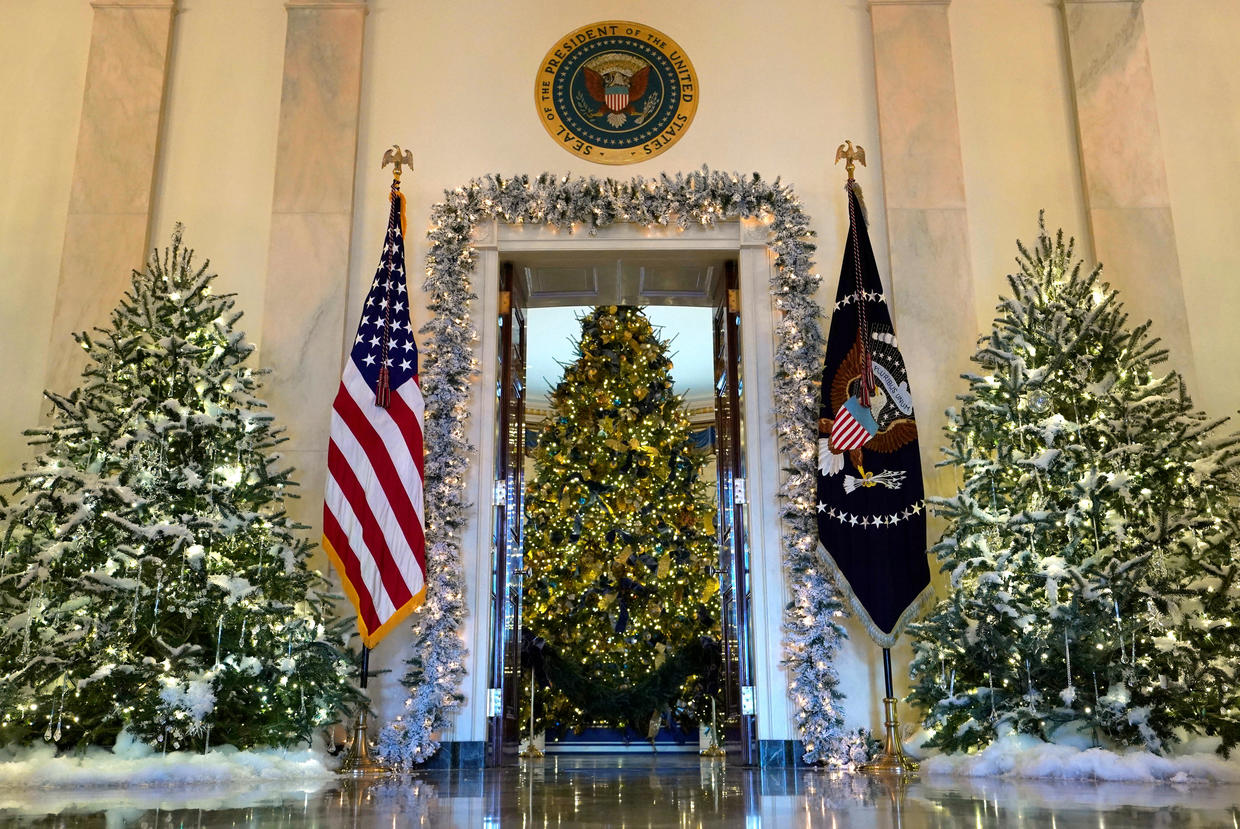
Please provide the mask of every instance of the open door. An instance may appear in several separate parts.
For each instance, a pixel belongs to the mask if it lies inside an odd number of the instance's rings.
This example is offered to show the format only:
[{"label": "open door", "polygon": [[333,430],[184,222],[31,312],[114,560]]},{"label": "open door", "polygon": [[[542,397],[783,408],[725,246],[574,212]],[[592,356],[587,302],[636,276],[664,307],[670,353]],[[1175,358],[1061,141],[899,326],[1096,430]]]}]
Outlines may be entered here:
[{"label": "open door", "polygon": [[754,765],[757,759],[749,622],[751,602],[744,505],[746,500],[743,440],[740,400],[742,389],[740,350],[740,314],[738,274],[736,261],[728,261],[715,292],[713,322],[719,557],[724,669],[724,707],[728,720],[738,720],[741,761],[745,765]]},{"label": "open door", "polygon": [[519,740],[520,628],[523,511],[526,333],[524,289],[511,263],[501,265],[497,323],[499,330],[497,386],[497,425],[495,458],[492,575],[492,629],[489,667],[487,764],[495,766],[515,757]]}]

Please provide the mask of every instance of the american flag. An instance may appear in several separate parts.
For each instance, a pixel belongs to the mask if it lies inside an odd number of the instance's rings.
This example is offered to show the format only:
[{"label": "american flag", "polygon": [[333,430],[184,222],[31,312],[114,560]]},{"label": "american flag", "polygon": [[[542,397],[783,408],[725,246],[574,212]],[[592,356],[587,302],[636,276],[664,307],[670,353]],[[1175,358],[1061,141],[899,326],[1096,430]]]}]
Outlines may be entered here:
[{"label": "american flag", "polygon": [[324,516],[323,543],[358,614],[359,631],[367,648],[373,646],[423,601],[425,590],[425,554],[423,500],[423,400],[418,381],[418,355],[411,326],[404,263],[403,226],[403,197],[394,185],[388,226],[380,263],[367,296],[354,342],[332,410]]}]

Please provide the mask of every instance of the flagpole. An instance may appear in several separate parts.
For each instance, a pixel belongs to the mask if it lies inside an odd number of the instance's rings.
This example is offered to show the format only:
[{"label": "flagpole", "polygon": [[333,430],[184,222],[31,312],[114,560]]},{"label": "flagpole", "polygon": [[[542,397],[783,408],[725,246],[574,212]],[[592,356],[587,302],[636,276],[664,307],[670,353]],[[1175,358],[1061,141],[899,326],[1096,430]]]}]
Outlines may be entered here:
[{"label": "flagpole", "polygon": [[[859,766],[862,773],[901,776],[909,775],[916,771],[918,764],[903,753],[899,732],[898,710],[893,685],[890,647],[883,647],[884,695],[883,699],[885,736],[883,749],[873,761]],[[865,148],[847,141],[837,148],[835,164],[845,160],[847,177],[846,189],[856,194],[856,184],[854,176],[856,162],[866,167]],[[861,388],[861,396],[865,399],[874,387],[868,354],[864,360]],[[850,217],[850,231],[855,232],[857,221],[856,217]],[[855,290],[859,292],[863,289],[858,269],[858,280]],[[868,345],[868,333],[864,333],[861,338],[863,344]],[[862,327],[866,326],[862,309]],[[868,405],[868,400],[863,400],[863,405]]]}]

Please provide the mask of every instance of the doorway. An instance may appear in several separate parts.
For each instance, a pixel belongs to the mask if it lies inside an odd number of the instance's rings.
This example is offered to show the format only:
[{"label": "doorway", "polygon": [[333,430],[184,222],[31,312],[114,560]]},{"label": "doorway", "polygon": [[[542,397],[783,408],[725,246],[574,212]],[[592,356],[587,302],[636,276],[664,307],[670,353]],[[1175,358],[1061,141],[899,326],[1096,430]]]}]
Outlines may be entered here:
[{"label": "doorway", "polygon": [[[501,257],[496,325],[494,508],[492,528],[490,653],[488,658],[487,759],[494,766],[513,760],[529,726],[520,717],[522,694],[529,694],[530,673],[522,658],[523,587],[528,571],[523,553],[527,420],[539,408],[531,396],[529,320],[540,308],[607,306],[701,307],[699,338],[706,375],[700,386],[715,460],[716,519],[714,529],[716,558],[709,571],[716,581],[722,655],[719,718],[726,748],[747,765],[756,762],[756,726],[753,699],[750,569],[745,523],[746,511],[740,287],[734,251],[680,250],[517,251]],[[686,342],[672,346],[681,352],[690,344]],[[574,334],[569,329],[557,332],[564,338]],[[663,331],[665,339],[678,332]]]}]

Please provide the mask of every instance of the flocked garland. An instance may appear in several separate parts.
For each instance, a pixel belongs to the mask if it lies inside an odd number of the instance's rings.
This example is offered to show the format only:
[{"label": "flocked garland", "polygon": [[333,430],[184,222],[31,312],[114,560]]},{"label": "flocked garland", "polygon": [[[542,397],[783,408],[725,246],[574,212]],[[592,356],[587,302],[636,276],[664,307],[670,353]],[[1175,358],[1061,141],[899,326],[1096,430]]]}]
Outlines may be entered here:
[{"label": "flocked garland", "polygon": [[773,400],[778,442],[787,473],[780,490],[784,528],[784,563],[794,597],[785,614],[784,663],[791,675],[790,689],[805,750],[805,762],[848,766],[865,753],[864,739],[844,732],[837,673],[831,665],[845,633],[839,621],[845,612],[835,589],[816,558],[814,470],[818,384],[824,345],[816,294],[821,278],[810,271],[813,230],[790,187],[753,176],[724,173],[703,168],[700,172],[628,181],[543,174],[537,178],[488,176],[451,191],[432,209],[425,283],[432,320],[420,331],[428,336],[421,377],[426,404],[426,444],[432,448],[425,469],[428,583],[426,604],[413,616],[414,645],[403,682],[411,692],[401,716],[381,732],[380,751],[388,760],[405,765],[423,762],[440,747],[434,735],[446,728],[461,703],[466,652],[460,633],[464,614],[460,535],[470,513],[464,489],[466,466],[475,449],[465,438],[471,385],[477,369],[472,352],[478,336],[468,308],[474,297],[469,282],[477,256],[470,237],[478,221],[495,219],[510,224],[529,223],[589,232],[619,222],[648,226],[711,226],[715,221],[755,217],[768,224],[776,264],[770,287],[778,310]]}]

